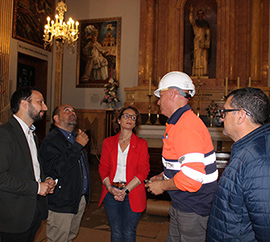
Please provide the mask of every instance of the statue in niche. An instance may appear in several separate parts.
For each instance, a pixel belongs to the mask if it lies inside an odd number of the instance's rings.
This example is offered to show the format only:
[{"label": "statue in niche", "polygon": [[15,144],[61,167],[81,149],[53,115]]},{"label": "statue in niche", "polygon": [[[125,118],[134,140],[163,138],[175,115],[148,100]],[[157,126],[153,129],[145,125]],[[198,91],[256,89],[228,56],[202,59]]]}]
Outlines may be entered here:
[{"label": "statue in niche", "polygon": [[193,11],[194,9],[192,5],[190,7],[189,20],[193,28],[194,36],[193,42],[194,42],[193,46],[192,71],[192,76],[201,77],[208,77],[208,62],[210,46],[210,28],[209,24],[204,18],[205,12],[201,9],[197,10],[197,15],[198,19],[194,20]]}]

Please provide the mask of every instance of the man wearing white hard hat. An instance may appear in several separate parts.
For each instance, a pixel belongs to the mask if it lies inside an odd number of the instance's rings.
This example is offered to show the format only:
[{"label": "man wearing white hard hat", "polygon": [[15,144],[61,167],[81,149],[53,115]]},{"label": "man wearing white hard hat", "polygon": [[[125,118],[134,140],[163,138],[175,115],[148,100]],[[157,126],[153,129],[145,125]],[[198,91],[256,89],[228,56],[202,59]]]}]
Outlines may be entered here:
[{"label": "man wearing white hard hat", "polygon": [[208,219],[215,190],[216,190],[218,173],[216,166],[216,158],[210,134],[208,130],[200,118],[195,115],[188,103],[188,102],[195,94],[195,88],[190,77],[182,72],[174,71],[166,74],[161,80],[158,88],[154,93],[159,99],[158,103],[161,113],[169,118],[167,121],[165,133],[163,137],[163,144],[162,159],[164,171],[160,174],[150,178],[150,182],[146,184],[149,191],[156,195],[160,194],[167,190],[171,198],[172,204],[169,212],[170,216],[170,221],[169,232],[167,238],[167,242],[185,242],[189,241],[196,242],[201,242],[206,240],[206,230]]}]

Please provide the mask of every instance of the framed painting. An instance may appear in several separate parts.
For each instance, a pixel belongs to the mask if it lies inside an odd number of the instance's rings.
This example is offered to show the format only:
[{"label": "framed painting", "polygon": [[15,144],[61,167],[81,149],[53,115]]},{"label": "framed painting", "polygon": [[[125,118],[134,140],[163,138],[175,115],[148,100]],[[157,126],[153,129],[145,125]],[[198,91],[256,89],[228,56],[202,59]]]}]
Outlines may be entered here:
[{"label": "framed painting", "polygon": [[55,0],[42,0],[38,1],[34,0],[14,0],[13,28],[13,32],[12,37],[28,43],[42,48],[44,47],[43,35],[44,33],[44,27],[47,21],[46,20],[47,16],[53,17],[55,2]]},{"label": "framed painting", "polygon": [[119,82],[120,58],[121,23],[121,17],[116,17],[110,18],[84,20],[80,20],[80,35],[78,44],[77,59],[77,74],[76,87],[92,87],[103,88],[110,78],[113,78],[114,80]]}]

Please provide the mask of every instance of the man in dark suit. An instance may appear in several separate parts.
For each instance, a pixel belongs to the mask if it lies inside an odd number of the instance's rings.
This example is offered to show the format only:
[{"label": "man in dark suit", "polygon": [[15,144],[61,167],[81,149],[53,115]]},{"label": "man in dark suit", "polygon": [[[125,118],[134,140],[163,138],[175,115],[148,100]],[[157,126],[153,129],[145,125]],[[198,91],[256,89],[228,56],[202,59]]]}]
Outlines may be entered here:
[{"label": "man in dark suit", "polygon": [[38,152],[37,148],[36,137],[33,132],[35,128],[33,123],[41,119],[47,110],[42,94],[34,88],[27,87],[16,90],[11,99],[11,108],[13,116],[8,122],[0,126],[0,234],[2,242],[29,242],[34,241],[35,235],[41,224],[42,219],[46,219],[47,215],[47,206],[46,195],[53,192],[56,183],[51,178],[44,180],[44,176],[38,158]]},{"label": "man in dark suit", "polygon": [[45,175],[58,181],[55,190],[53,194],[48,195],[49,214],[48,215],[46,233],[48,242],[70,242],[76,237],[79,230],[81,219],[83,215],[86,204],[89,202],[90,192],[90,181],[88,161],[86,152],[84,148],[88,141],[88,136],[81,130],[76,134],[74,130],[77,124],[77,117],[74,109],[71,105],[63,104],[58,107],[54,110],[52,115],[53,123],[53,128],[42,143],[40,151],[41,160],[44,170]]}]

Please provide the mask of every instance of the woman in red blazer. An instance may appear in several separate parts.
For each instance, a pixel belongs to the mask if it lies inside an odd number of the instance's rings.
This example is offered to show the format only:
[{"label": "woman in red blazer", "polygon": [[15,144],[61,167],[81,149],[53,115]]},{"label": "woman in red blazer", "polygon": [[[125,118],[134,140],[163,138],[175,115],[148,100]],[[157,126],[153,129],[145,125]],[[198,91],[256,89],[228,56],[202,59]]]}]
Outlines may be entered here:
[{"label": "woman in red blazer", "polygon": [[139,121],[139,112],[133,107],[126,107],[128,108],[123,108],[119,111],[115,120],[115,124],[120,132],[116,135],[105,139],[103,143],[102,151],[99,168],[99,172],[103,184],[99,207],[103,201],[111,229],[111,242],[136,241],[136,228],[140,218],[141,214],[146,208],[146,193],[144,185],[144,179],[146,179],[149,172],[149,158],[147,142],[135,135],[135,129]]}]

